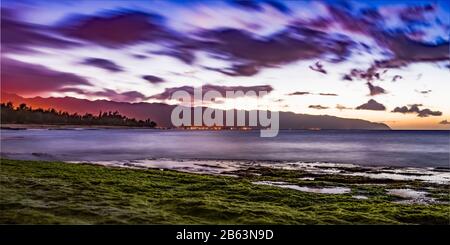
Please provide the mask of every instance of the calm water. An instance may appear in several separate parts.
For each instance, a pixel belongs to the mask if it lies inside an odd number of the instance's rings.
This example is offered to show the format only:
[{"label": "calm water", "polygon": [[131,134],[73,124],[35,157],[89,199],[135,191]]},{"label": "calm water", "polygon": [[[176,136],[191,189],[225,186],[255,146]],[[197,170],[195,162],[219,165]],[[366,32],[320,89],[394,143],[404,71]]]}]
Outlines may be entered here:
[{"label": "calm water", "polygon": [[226,131],[217,132],[199,131],[165,131],[142,129],[100,129],[98,130],[1,130],[1,151],[3,157],[23,159],[48,159],[77,161],[126,160],[157,158],[186,159],[274,160],[316,162],[349,163],[364,165],[408,166],[421,167],[449,167],[450,131],[335,131],[331,130],[313,131],[281,131],[277,138],[259,138],[259,131],[244,132]]}]

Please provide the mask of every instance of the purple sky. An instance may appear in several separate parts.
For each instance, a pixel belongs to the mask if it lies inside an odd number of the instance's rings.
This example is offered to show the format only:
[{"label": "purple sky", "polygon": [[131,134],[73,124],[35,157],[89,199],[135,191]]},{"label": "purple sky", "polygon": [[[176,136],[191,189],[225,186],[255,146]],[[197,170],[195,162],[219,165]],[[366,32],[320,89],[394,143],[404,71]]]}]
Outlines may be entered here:
[{"label": "purple sky", "polygon": [[[262,99],[271,109],[311,114],[325,114],[383,122],[394,128],[449,128],[448,124],[438,123],[450,119],[449,84],[449,56],[450,4],[445,1],[371,1],[365,4],[349,1],[291,1],[262,0],[254,1],[148,1],[2,1],[1,51],[2,67],[2,91],[25,96],[68,96],[91,99],[103,99],[131,102],[174,102],[168,100],[171,92],[180,89],[190,91],[195,87],[203,86],[221,91],[232,88],[266,90],[270,93]],[[255,104],[252,98],[241,97],[210,105],[222,108],[253,109]]]}]

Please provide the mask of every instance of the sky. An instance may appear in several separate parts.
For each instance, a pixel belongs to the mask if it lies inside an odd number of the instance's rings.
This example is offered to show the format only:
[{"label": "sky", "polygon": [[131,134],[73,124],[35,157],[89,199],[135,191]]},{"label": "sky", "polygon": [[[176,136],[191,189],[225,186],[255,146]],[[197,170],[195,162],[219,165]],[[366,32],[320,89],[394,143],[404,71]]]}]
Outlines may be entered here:
[{"label": "sky", "polygon": [[[445,1],[398,1],[376,0],[365,3],[349,1],[292,1],[270,0],[240,1],[100,1],[1,1],[1,91],[27,97],[73,97],[93,100],[102,99],[125,102],[160,102],[172,104],[178,102],[170,100],[170,95],[177,90],[191,91],[201,86],[204,91],[251,90],[269,92],[257,101],[275,110],[318,115],[330,115],[348,118],[356,118],[385,123],[395,129],[446,129],[450,127],[449,79],[450,63],[449,49],[450,3]],[[253,97],[243,96],[235,99],[220,100],[207,105],[216,108],[258,109]]]}]

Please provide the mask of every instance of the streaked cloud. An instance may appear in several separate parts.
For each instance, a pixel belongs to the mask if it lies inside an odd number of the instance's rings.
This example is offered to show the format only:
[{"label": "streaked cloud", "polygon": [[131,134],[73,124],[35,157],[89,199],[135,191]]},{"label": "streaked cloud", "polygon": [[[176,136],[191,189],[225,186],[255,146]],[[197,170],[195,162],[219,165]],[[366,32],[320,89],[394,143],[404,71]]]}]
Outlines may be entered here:
[{"label": "streaked cloud", "polygon": [[327,109],[330,107],[319,105],[309,105],[308,108],[309,108],[320,110]]},{"label": "streaked cloud", "polygon": [[6,91],[12,93],[18,93],[24,95],[35,95],[41,93],[47,93],[56,91],[65,86],[70,85],[90,85],[90,82],[85,78],[72,73],[60,72],[41,65],[22,62],[16,60],[4,58],[2,56],[1,83],[1,87],[2,91]]},{"label": "streaked cloud", "polygon": [[156,84],[163,83],[166,81],[162,78],[157,76],[151,75],[146,75],[142,76],[142,78],[143,79],[151,83],[152,84]]},{"label": "streaked cloud", "polygon": [[91,66],[97,67],[111,72],[118,72],[123,71],[123,68],[112,61],[106,59],[100,58],[85,58],[81,63],[81,64]]}]

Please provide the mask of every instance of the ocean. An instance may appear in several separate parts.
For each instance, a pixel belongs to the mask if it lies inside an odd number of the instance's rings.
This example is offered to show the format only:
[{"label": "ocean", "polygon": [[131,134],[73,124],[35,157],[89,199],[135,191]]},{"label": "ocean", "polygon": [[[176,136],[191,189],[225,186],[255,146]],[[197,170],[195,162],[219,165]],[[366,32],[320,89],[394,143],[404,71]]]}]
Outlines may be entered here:
[{"label": "ocean", "polygon": [[273,164],[285,161],[331,163],[346,163],[367,166],[421,167],[449,167],[450,137],[450,131],[405,131],[329,130],[312,131],[304,130],[282,130],[276,138],[259,138],[259,131],[192,131],[170,130],[140,129],[79,129],[63,130],[29,129],[27,130],[1,130],[1,157],[16,159],[55,160],[72,161],[109,161],[159,159],[171,159],[230,160],[273,161]]}]

